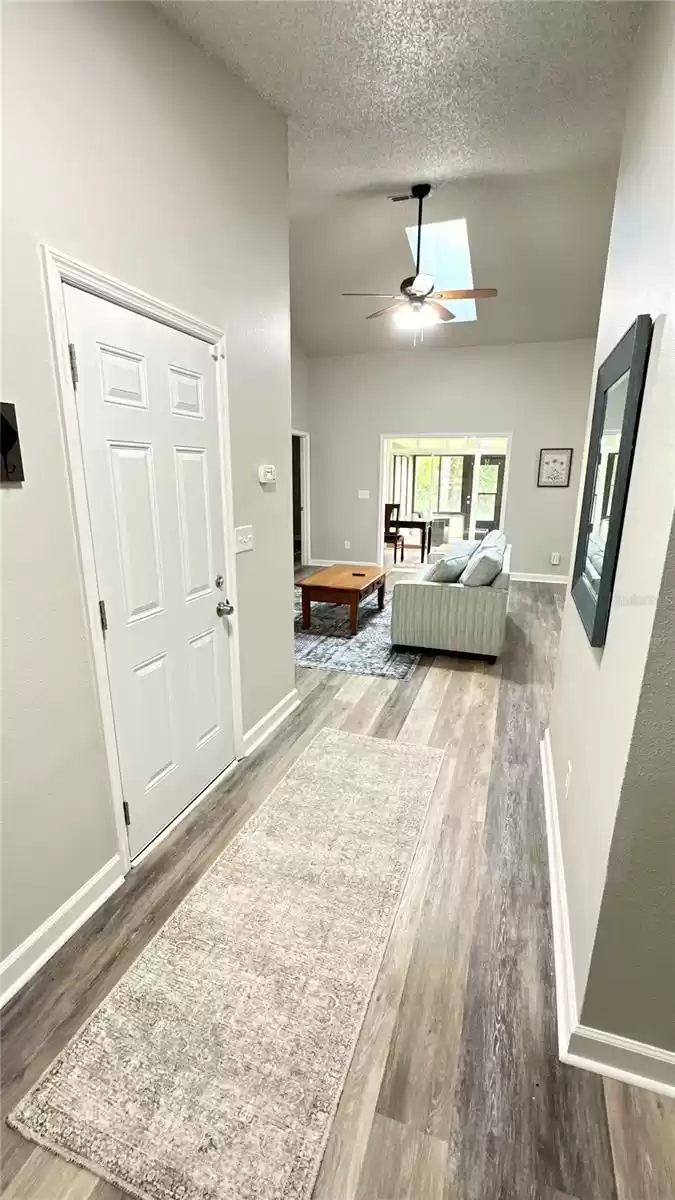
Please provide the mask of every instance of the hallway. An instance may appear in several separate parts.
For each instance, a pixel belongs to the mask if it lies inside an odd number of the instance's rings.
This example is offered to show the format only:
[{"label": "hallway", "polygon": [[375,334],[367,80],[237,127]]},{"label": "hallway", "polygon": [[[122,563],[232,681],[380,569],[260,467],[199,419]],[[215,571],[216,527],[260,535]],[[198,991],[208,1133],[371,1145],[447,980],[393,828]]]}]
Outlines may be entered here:
[{"label": "hallway", "polygon": [[[6,1009],[3,1054],[5,1112],[22,1096],[323,726],[331,726],[376,737],[444,748],[445,758],[418,849],[349,1071],[314,1194],[316,1200],[644,1200],[663,1200],[675,1190],[675,1103],[558,1062],[546,846],[538,743],[547,718],[563,592],[548,585],[513,585],[507,648],[495,667],[450,656],[425,656],[408,682],[308,670],[300,673],[301,705],[260,749],[129,877],[121,889]],[[4,1128],[3,1183],[7,1200],[121,1200],[122,1192]]]}]

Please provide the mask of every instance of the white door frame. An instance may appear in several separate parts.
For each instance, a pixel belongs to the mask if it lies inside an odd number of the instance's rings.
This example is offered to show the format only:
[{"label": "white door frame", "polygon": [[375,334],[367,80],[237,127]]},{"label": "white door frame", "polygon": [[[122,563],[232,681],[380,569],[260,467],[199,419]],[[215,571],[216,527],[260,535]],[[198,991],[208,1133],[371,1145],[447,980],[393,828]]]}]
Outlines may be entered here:
[{"label": "white door frame", "polygon": [[291,428],[291,434],[300,438],[301,504],[302,508],[301,527],[302,565],[306,566],[311,564],[311,530],[310,507],[310,432]]},{"label": "white door frame", "polygon": [[[124,873],[130,868],[131,862],[123,806],[123,793],[115,733],[113,708],[99,608],[99,591],[75,392],[70,366],[67,318],[62,284],[68,284],[201,340],[212,346],[212,356],[216,364],[221,477],[224,518],[225,561],[229,596],[235,610],[229,622],[234,737],[236,758],[243,757],[244,751],[233,503],[229,411],[225,356],[225,335],[222,329],[208,324],[43,244],[41,248],[47,308],[57,389],[60,403],[66,456],[66,465],[75,517],[76,537],[89,629],[89,635],[103,730],[119,849]],[[193,798],[187,798],[186,808],[195,802]]]},{"label": "white door frame", "polygon": [[512,432],[491,431],[482,433],[474,431],[428,432],[421,433],[415,430],[406,432],[386,433],[380,434],[378,507],[377,544],[378,548],[377,563],[384,566],[384,542],[382,534],[384,527],[384,512],[387,495],[388,480],[387,469],[391,441],[403,438],[431,439],[452,438],[484,438],[499,437],[507,439],[507,443],[500,525],[504,529],[508,496],[509,471],[513,436]]}]

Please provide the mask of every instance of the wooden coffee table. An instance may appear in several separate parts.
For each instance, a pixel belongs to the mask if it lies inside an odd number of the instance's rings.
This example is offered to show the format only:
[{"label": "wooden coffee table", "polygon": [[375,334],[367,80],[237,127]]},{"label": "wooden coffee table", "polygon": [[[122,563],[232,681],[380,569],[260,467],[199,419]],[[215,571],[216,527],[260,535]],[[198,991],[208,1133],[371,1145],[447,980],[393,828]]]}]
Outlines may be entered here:
[{"label": "wooden coffee table", "polygon": [[351,633],[356,635],[358,620],[358,608],[360,601],[371,594],[377,589],[379,610],[383,609],[384,605],[387,570],[381,567],[352,565],[346,566],[334,565],[298,581],[302,596],[302,629],[310,628],[310,605],[312,601],[346,605],[350,607]]}]

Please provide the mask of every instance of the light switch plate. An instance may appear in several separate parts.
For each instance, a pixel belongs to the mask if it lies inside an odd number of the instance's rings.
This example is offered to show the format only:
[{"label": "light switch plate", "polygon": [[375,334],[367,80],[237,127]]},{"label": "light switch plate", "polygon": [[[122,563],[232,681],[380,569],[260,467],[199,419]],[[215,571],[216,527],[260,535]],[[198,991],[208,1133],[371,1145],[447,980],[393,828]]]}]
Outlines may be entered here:
[{"label": "light switch plate", "polygon": [[258,466],[258,479],[261,484],[270,484],[276,482],[276,467],[271,464]]},{"label": "light switch plate", "polygon": [[235,530],[235,553],[239,554],[245,552],[254,550],[253,533],[252,525],[237,527]]},{"label": "light switch plate", "polygon": [[370,491],[362,489],[358,491],[358,500],[370,500]]}]

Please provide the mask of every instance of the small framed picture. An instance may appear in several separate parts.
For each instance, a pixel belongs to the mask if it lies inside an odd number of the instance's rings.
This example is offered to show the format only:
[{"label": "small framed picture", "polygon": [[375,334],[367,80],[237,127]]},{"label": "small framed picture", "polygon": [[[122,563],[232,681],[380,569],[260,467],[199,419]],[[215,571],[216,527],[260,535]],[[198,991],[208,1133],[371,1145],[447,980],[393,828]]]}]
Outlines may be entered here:
[{"label": "small framed picture", "polygon": [[570,483],[571,467],[573,452],[573,448],[545,448],[540,450],[537,487],[568,487]]}]

